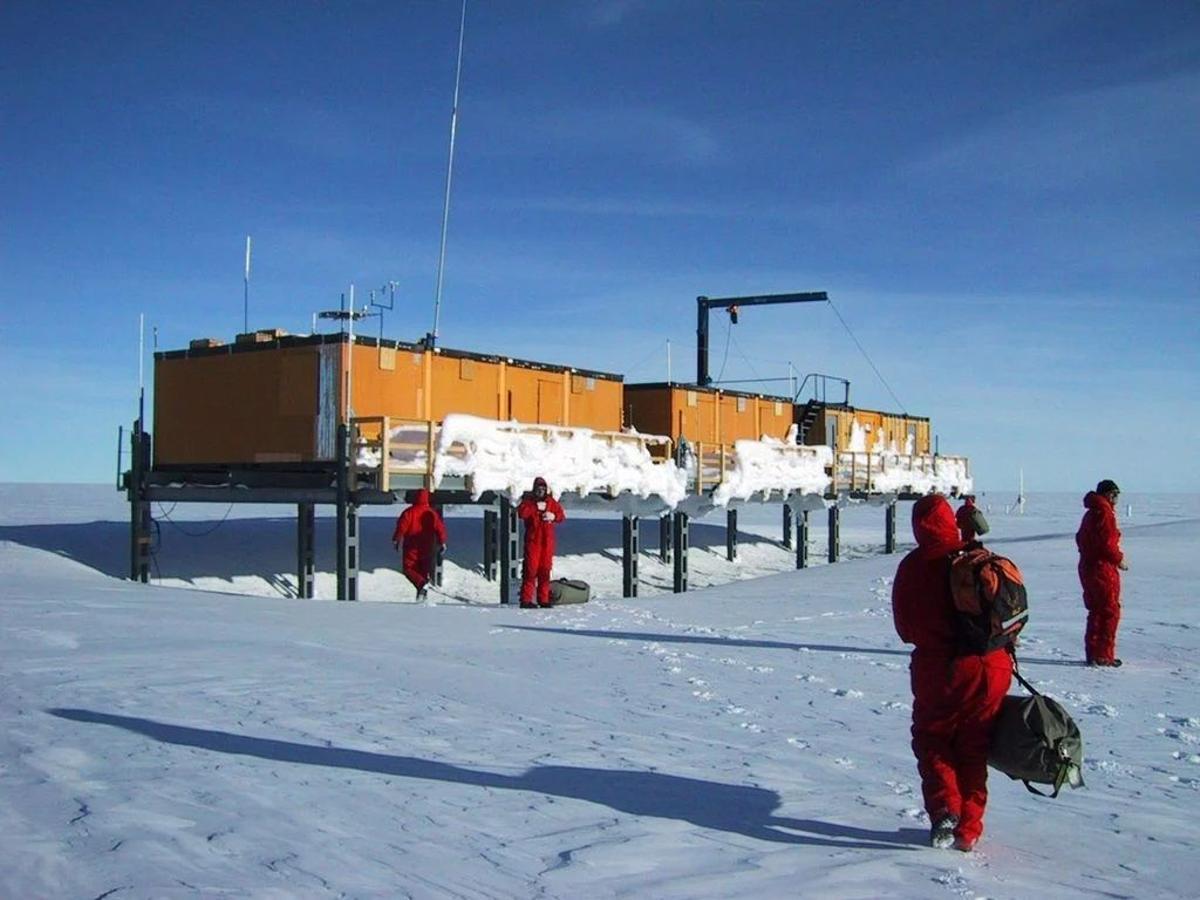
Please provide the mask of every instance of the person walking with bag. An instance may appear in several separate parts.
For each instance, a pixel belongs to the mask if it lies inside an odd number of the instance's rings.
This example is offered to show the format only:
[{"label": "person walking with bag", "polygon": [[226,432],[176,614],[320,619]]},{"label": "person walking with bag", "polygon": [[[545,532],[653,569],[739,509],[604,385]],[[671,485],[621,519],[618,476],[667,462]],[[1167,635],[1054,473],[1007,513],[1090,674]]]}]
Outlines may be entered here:
[{"label": "person walking with bag", "polygon": [[909,666],[913,699],[911,735],[926,809],[931,822],[930,842],[933,847],[971,851],[982,834],[987,795],[987,757],[995,720],[1012,680],[1012,662],[1005,648],[977,654],[964,649],[950,585],[951,559],[964,547],[952,508],[942,495],[925,496],[914,505],[911,524],[918,545],[899,564],[893,585],[892,600],[895,629],[903,642],[914,645]]},{"label": "person walking with bag", "polygon": [[1097,483],[1096,491],[1086,493],[1083,502],[1086,509],[1076,539],[1079,555],[1078,572],[1087,614],[1085,634],[1085,652],[1087,664],[1095,666],[1118,667],[1123,663],[1116,655],[1116,638],[1121,612],[1121,571],[1129,569],[1121,548],[1121,534],[1117,526],[1115,507],[1120,491],[1116,483],[1108,478]]},{"label": "person walking with bag", "polygon": [[963,542],[970,542],[989,532],[990,527],[982,511],[975,504],[975,495],[968,494],[963,497],[963,504],[956,512],[955,517]]},{"label": "person walking with bag", "polygon": [[525,495],[518,507],[517,514],[525,526],[524,549],[524,564],[519,606],[532,609],[536,605],[547,608],[551,605],[550,590],[550,579],[555,549],[555,527],[566,518],[562,506],[550,494],[546,480],[540,476],[534,479],[532,491]]}]

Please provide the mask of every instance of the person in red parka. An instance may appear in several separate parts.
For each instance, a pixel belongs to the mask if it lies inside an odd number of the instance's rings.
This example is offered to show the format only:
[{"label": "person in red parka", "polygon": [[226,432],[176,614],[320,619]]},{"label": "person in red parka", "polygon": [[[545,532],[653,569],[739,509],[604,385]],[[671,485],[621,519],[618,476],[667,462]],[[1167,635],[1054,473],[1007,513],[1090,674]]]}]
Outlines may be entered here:
[{"label": "person in red parka", "polygon": [[975,497],[972,493],[963,497],[963,504],[956,512],[955,519],[963,541],[968,542],[976,540],[978,536],[987,534],[990,528],[982,512],[975,504]]},{"label": "person in red parka", "polygon": [[1121,610],[1120,596],[1121,586],[1120,570],[1128,569],[1120,545],[1121,535],[1116,523],[1115,504],[1120,492],[1115,482],[1106,478],[1098,483],[1096,490],[1085,495],[1083,502],[1086,510],[1076,537],[1079,554],[1078,572],[1086,608],[1088,612],[1085,636],[1085,652],[1088,665],[1117,667],[1122,661],[1115,656],[1116,636]]},{"label": "person in red parka", "polygon": [[525,495],[518,507],[517,514],[525,526],[524,549],[524,564],[520,598],[521,608],[533,608],[536,593],[537,606],[547,607],[551,606],[550,592],[550,578],[555,548],[555,526],[566,519],[562,506],[550,494],[546,480],[540,476],[534,479],[532,491]]},{"label": "person in red parka", "polygon": [[925,496],[913,506],[912,523],[917,545],[899,564],[893,585],[892,602],[896,631],[904,642],[914,645],[909,668],[913,695],[912,746],[921,780],[924,804],[931,821],[931,845],[971,851],[982,833],[987,793],[987,757],[994,721],[1011,682],[1013,664],[1005,648],[978,655],[965,651],[960,642],[957,617],[950,590],[949,570],[952,555],[963,547],[953,510],[942,495]]},{"label": "person in red parka", "polygon": [[416,589],[418,601],[425,598],[435,555],[439,546],[447,544],[447,534],[441,515],[429,504],[429,491],[421,489],[416,491],[413,504],[402,512],[397,521],[392,538],[393,545],[402,552],[402,568],[404,574]]}]

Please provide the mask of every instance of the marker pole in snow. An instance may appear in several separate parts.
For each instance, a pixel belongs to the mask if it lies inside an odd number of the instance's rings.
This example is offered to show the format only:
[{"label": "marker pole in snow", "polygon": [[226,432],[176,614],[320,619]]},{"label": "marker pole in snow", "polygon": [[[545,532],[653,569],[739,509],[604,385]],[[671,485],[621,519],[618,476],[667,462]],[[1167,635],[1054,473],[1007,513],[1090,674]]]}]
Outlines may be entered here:
[{"label": "marker pole in snow", "polygon": [[891,554],[895,553],[896,547],[896,503],[894,499],[885,507],[885,546],[884,550],[885,554]]},{"label": "marker pole in snow", "polygon": [[840,542],[840,508],[835,504],[829,507],[828,522],[829,533],[828,540],[828,562],[833,563],[837,562],[839,558]]}]

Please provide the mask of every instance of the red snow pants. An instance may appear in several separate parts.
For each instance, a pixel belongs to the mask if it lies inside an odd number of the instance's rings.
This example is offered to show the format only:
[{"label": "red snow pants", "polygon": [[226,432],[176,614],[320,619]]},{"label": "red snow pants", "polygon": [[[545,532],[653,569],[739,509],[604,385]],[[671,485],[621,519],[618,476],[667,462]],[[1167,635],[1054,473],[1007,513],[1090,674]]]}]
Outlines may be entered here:
[{"label": "red snow pants", "polygon": [[550,578],[553,560],[553,550],[536,542],[526,542],[520,598],[522,604],[533,603],[535,596],[540,605],[550,605]]},{"label": "red snow pants", "polygon": [[926,811],[934,822],[948,814],[960,819],[954,835],[964,841],[975,842],[983,832],[983,819],[987,796],[987,757],[995,718],[1012,681],[1012,662],[1003,649],[983,655],[970,655],[951,658],[917,651],[913,652],[910,670],[913,693],[912,746],[917,761]]},{"label": "red snow pants", "polygon": [[1084,604],[1088,612],[1085,636],[1085,654],[1088,662],[1100,660],[1107,661],[1115,658],[1117,631],[1121,614],[1120,593],[1121,584],[1119,569],[1110,563],[1101,561],[1087,563],[1080,561],[1078,571],[1083,593]]},{"label": "red snow pants", "polygon": [[432,560],[432,552],[423,546],[404,544],[402,555],[402,572],[418,591],[428,583]]}]

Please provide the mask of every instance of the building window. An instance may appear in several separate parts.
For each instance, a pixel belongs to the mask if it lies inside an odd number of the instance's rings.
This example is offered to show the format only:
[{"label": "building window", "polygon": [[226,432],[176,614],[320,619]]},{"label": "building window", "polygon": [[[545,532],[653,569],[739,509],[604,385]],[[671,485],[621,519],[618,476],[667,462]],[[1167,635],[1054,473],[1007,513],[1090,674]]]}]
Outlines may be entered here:
[{"label": "building window", "polygon": [[697,391],[686,391],[686,402],[688,407],[697,407]]}]

